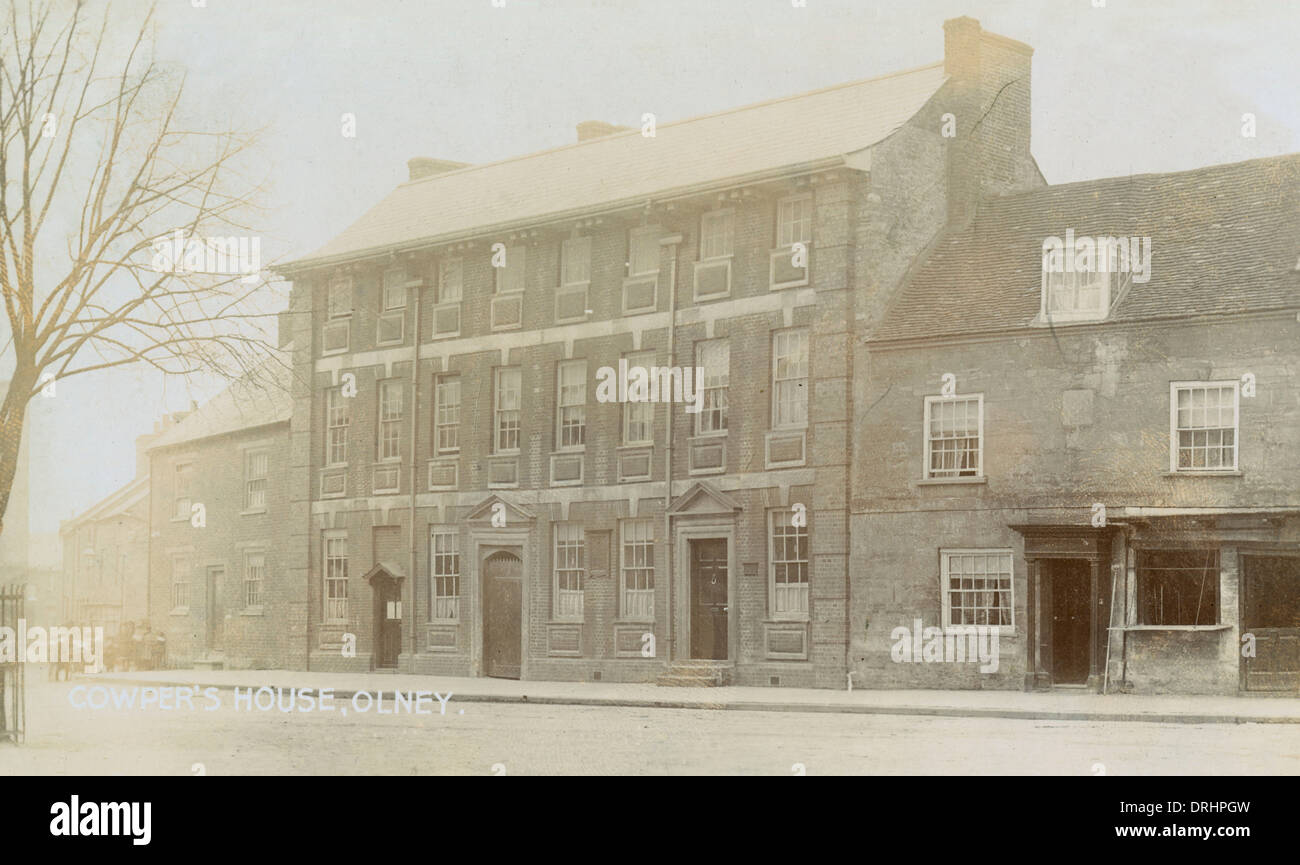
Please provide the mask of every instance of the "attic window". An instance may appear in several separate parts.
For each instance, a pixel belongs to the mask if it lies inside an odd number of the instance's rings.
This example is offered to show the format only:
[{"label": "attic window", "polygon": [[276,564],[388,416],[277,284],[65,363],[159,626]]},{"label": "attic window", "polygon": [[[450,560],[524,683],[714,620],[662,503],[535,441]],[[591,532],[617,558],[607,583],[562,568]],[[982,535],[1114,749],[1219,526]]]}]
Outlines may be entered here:
[{"label": "attic window", "polygon": [[1040,321],[1056,323],[1078,321],[1097,321],[1105,318],[1110,307],[1112,282],[1108,248],[1102,243],[1094,251],[1077,250],[1050,251],[1045,245],[1043,257]]}]

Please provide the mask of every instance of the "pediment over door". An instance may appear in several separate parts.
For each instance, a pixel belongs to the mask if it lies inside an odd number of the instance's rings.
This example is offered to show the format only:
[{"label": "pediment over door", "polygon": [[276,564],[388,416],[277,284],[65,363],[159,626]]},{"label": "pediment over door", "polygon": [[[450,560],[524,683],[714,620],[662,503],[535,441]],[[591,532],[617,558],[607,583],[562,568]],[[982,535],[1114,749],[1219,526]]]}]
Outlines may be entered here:
[{"label": "pediment over door", "polygon": [[491,525],[495,516],[499,522],[503,515],[506,527],[525,523],[532,523],[535,519],[535,514],[530,510],[507,500],[498,495],[491,495],[478,505],[473,508],[466,518],[468,522]]},{"label": "pediment over door", "polygon": [[742,509],[741,504],[712,484],[702,481],[697,483],[672,502],[668,512],[671,516],[704,515],[733,516]]},{"label": "pediment over door", "polygon": [[394,563],[381,561],[377,563],[367,572],[363,575],[363,579],[368,583],[373,583],[376,579],[381,578],[389,579],[399,584],[405,579],[405,575],[402,569]]}]

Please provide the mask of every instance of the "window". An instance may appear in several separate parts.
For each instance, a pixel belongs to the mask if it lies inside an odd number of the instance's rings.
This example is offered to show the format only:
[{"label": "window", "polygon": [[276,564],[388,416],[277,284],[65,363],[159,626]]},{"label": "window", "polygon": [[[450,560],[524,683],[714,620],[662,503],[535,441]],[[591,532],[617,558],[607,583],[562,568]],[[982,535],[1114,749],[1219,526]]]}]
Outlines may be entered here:
[{"label": "window", "polygon": [[1138,624],[1179,626],[1218,625],[1220,571],[1218,549],[1180,551],[1138,550],[1136,563]]},{"label": "window", "polygon": [[325,612],[324,616],[327,621],[346,621],[348,616],[348,557],[346,532],[335,530],[324,533],[323,548],[325,583]]},{"label": "window", "polygon": [[328,288],[327,311],[329,320],[351,316],[353,287],[351,277],[340,277],[331,281]]},{"label": "window", "polygon": [[501,453],[519,450],[520,430],[521,371],[517,368],[498,368],[496,372],[494,414],[494,452]]},{"label": "window", "polygon": [[401,268],[390,268],[383,273],[382,299],[384,311],[404,309],[407,303],[406,280],[406,272]]},{"label": "window", "polygon": [[632,229],[629,233],[628,273],[630,277],[647,275],[657,273],[660,268],[660,248],[659,243],[660,229],[656,226]]},{"label": "window", "polygon": [[583,597],[585,545],[583,525],[572,523],[556,523],[554,529],[554,569],[556,593],[555,615],[557,619],[583,619]]},{"label": "window", "polygon": [[265,510],[269,454],[264,450],[245,451],[244,459],[245,479],[245,510]]},{"label": "window", "polygon": [[510,246],[505,251],[505,261],[503,266],[496,268],[496,293],[502,293],[519,292],[524,290],[525,286],[526,246]]},{"label": "window", "polygon": [[191,574],[191,563],[188,556],[174,556],[172,560],[172,607],[174,611],[187,609],[189,605],[189,594]]},{"label": "window", "polygon": [[380,381],[379,386],[379,410],[378,457],[380,461],[400,460],[401,456],[400,452],[403,393],[402,382],[396,379]]},{"label": "window", "polygon": [[1181,472],[1216,471],[1235,471],[1238,465],[1237,448],[1239,417],[1239,381],[1202,383],[1176,382],[1171,384],[1171,471]]},{"label": "window", "polygon": [[809,353],[807,330],[789,330],[776,332],[773,338],[773,429],[807,426],[808,421],[807,404]]},{"label": "window", "polygon": [[436,377],[435,396],[435,406],[436,448],[439,453],[452,453],[459,452],[459,428],[461,404],[461,384],[459,375],[441,375]]},{"label": "window", "polygon": [[943,595],[943,624],[945,628],[967,626],[996,626],[1010,630],[1014,630],[1012,552],[1008,550],[941,550],[941,588]]},{"label": "window", "polygon": [[350,400],[342,395],[342,388],[337,387],[326,390],[326,413],[327,417],[326,448],[327,465],[341,465],[347,462],[348,431],[350,424]]},{"label": "window", "polygon": [[927,397],[925,401],[925,419],[927,458],[925,473],[927,479],[982,477],[982,437],[983,431],[982,394],[973,396]]},{"label": "window", "polygon": [[772,614],[781,617],[802,618],[807,616],[809,611],[809,545],[807,525],[793,526],[793,515],[788,511],[770,511],[770,549]]},{"label": "window", "polygon": [[[1043,261],[1042,318],[1054,320],[1092,320],[1104,318],[1109,308],[1110,298],[1110,281],[1108,247],[1103,243],[1096,251],[1095,267],[1082,270],[1074,269],[1073,263],[1068,271],[1064,269],[1064,257],[1058,269],[1045,251]],[[1065,249],[1062,256],[1073,259],[1076,250]]]},{"label": "window", "polygon": [[177,519],[190,519],[192,506],[192,493],[193,463],[179,463],[174,468],[174,509],[173,516]]},{"label": "window", "polygon": [[463,260],[458,257],[442,259],[439,263],[439,288],[438,301],[442,303],[461,302],[463,294]]},{"label": "window", "polygon": [[263,590],[265,574],[265,554],[261,552],[248,552],[245,556],[244,585],[245,593],[245,607],[261,607],[263,600]]},{"label": "window", "polygon": [[701,218],[700,260],[704,260],[728,256],[732,255],[734,242],[734,212],[728,209],[704,213]]},{"label": "window", "polygon": [[[623,404],[623,444],[649,444],[653,442],[654,403],[646,401],[634,402],[626,400]],[[628,356],[628,368],[639,366],[647,370],[655,364],[655,356],[652,351]]]},{"label": "window", "polygon": [[458,531],[454,528],[432,527],[430,538],[431,586],[431,620],[458,620],[460,563]]},{"label": "window", "polygon": [[561,286],[568,286],[585,284],[590,281],[591,257],[592,242],[590,236],[580,238],[571,238],[564,241],[561,248]]},{"label": "window", "polygon": [[807,244],[811,241],[812,225],[812,195],[801,195],[783,199],[777,204],[777,246],[782,248],[791,246],[798,241]]},{"label": "window", "polygon": [[653,522],[649,520],[626,520],[621,523],[622,614],[625,618],[643,621],[654,621],[654,551]]},{"label": "window", "polygon": [[720,339],[699,343],[696,347],[696,367],[703,370],[702,380],[697,386],[703,389],[702,409],[696,416],[696,435],[726,431],[727,427],[729,364],[729,344],[727,340]]},{"label": "window", "polygon": [[580,360],[560,363],[557,368],[557,403],[558,407],[557,420],[558,425],[557,440],[559,449],[584,447],[585,441],[586,362]]}]

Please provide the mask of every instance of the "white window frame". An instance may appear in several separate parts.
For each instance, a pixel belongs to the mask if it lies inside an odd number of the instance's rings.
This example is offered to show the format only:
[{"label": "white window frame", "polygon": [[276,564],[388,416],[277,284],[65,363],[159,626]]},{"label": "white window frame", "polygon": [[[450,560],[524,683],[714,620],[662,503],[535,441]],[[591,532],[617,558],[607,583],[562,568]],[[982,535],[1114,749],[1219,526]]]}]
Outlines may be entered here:
[{"label": "white window frame", "polygon": [[[265,598],[266,564],[266,555],[265,550],[246,550],[244,553],[243,584],[244,608],[249,609],[257,609],[264,606]],[[260,560],[260,566],[254,567],[254,559]],[[256,593],[252,587],[256,583]]]},{"label": "white window frame", "polygon": [[[553,541],[552,550],[553,589],[555,598],[554,616],[557,621],[583,621],[585,609],[586,562],[585,549],[585,527],[579,522],[554,522],[552,530]],[[576,575],[578,588],[562,588],[562,576]],[[562,546],[565,554],[561,556]]]},{"label": "white window frame", "polygon": [[[626,400],[623,404],[621,437],[623,445],[634,446],[654,445],[654,426],[655,422],[654,409],[655,404],[647,401],[637,402]],[[640,365],[648,369],[655,365],[656,354],[651,351],[631,354],[626,356],[629,370],[634,366]],[[632,438],[630,434],[634,420],[634,416],[641,413],[645,415],[644,425],[648,436],[642,439]],[[639,419],[636,424],[641,425]]]},{"label": "white window frame", "polygon": [[[492,444],[491,454],[519,454],[522,435],[521,411],[522,397],[522,368],[518,366],[496,367],[494,374]],[[503,397],[508,391],[503,386],[503,377],[508,375],[515,379],[513,408],[503,408]],[[513,432],[514,447],[502,446],[503,434]]]},{"label": "white window frame", "polygon": [[353,311],[354,284],[351,276],[338,276],[328,282],[327,289],[327,320],[333,321],[350,317]]},{"label": "white window frame", "polygon": [[[1240,459],[1241,418],[1240,411],[1240,380],[1223,380],[1219,381],[1175,381],[1170,383],[1170,472],[1178,474],[1206,474],[1235,473],[1239,471]],[[1183,428],[1178,425],[1178,394],[1180,390],[1232,389],[1233,426],[1232,465],[1211,467],[1179,467],[1180,433],[1185,430],[1190,432],[1224,430],[1228,427],[1191,427]]]},{"label": "white window frame", "polygon": [[[463,388],[460,375],[455,373],[435,374],[434,397],[434,447],[437,454],[458,454],[460,450],[459,437],[463,395]],[[443,430],[450,430],[455,440],[454,446],[444,446]],[[453,407],[450,407],[446,395],[454,384],[456,398]],[[454,410],[454,420],[447,419]]]},{"label": "white window frame", "polygon": [[407,303],[407,276],[404,268],[397,266],[383,270],[381,277],[381,312],[389,312],[406,309]]},{"label": "white window frame", "polygon": [[[630,229],[628,233],[628,252],[627,269],[629,278],[657,275],[660,270],[660,248],[659,239],[662,235],[662,228],[656,225],[639,227]],[[653,263],[654,267],[638,268],[638,244],[647,244],[650,250],[648,257]]]},{"label": "white window frame", "polygon": [[[350,430],[351,414],[350,398],[344,397],[341,386],[326,389],[326,411],[325,466],[346,466],[348,454],[348,439]],[[341,459],[334,460],[336,448],[341,452]]]},{"label": "white window frame", "polygon": [[[771,430],[806,429],[809,425],[811,366],[811,335],[808,328],[790,328],[774,331],[770,342],[771,358]],[[803,348],[802,352],[805,369],[803,376],[778,377],[781,358],[793,356],[779,353],[778,347],[782,338],[801,335]],[[781,420],[781,385],[785,383],[803,381],[802,420]]]},{"label": "white window frame", "polygon": [[[726,435],[728,430],[728,414],[730,343],[727,337],[697,342],[695,348],[695,364],[697,368],[705,370],[702,379],[696,386],[703,390],[702,411],[696,414],[694,423],[695,435]],[[712,375],[717,371],[706,363],[706,352],[719,350],[723,354],[720,375]],[[712,429],[704,430],[705,421],[715,409],[719,409],[721,417],[720,425]],[[720,392],[722,406],[710,408],[711,403],[719,401],[712,396]]]},{"label": "white window frame", "polygon": [[[506,246],[505,253],[505,265],[501,267],[495,267],[494,293],[498,295],[521,293],[527,288],[527,246],[523,245]],[[507,279],[507,274],[519,273],[517,278]],[[511,285],[510,282],[517,282],[517,285]]]},{"label": "white window frame", "polygon": [[[348,621],[349,607],[349,577],[348,540],[346,530],[333,529],[322,532],[323,621],[329,623],[340,623]],[[341,594],[331,594],[336,588],[333,583],[342,584]]]},{"label": "white window frame", "polygon": [[[457,303],[463,301],[464,262],[462,257],[457,256],[440,259],[438,267],[438,304]],[[457,277],[453,280],[449,278],[450,272],[455,272]]]},{"label": "white window frame", "polygon": [[[700,220],[700,238],[699,261],[716,261],[730,258],[734,255],[735,243],[735,209],[727,207],[702,213]],[[709,249],[715,240],[720,241],[725,250],[721,251]],[[714,224],[726,227],[719,235]]]},{"label": "white window frame", "polygon": [[[194,463],[190,459],[174,463],[172,475],[173,481],[173,520],[190,520],[192,513],[192,507],[194,503]],[[187,485],[184,496],[181,495],[180,482],[182,475],[182,470],[188,470]],[[186,503],[182,513],[180,505],[182,500]]]},{"label": "white window frame", "polygon": [[[430,526],[429,544],[430,580],[429,586],[430,598],[430,622],[457,622],[459,618],[461,563],[459,544],[459,530],[454,526]],[[455,588],[455,593],[447,593],[444,589],[449,585]]]},{"label": "white window frame", "polygon": [[[1082,272],[1071,269],[1059,271],[1048,270],[1046,252],[1042,260],[1042,286],[1040,294],[1040,321],[1054,323],[1086,322],[1103,320],[1108,316],[1112,295],[1111,265],[1108,245],[1102,244],[1097,248],[1094,260],[1098,266],[1094,270]],[[1096,289],[1098,293],[1099,310],[1084,310],[1077,307],[1054,312],[1049,309],[1054,279],[1059,279],[1062,291],[1069,291],[1076,300],[1082,291]],[[1075,250],[1063,249],[1062,256],[1073,258]],[[1083,275],[1091,277],[1086,282]]]},{"label": "white window frame", "polygon": [[[378,462],[399,462],[402,458],[401,451],[405,396],[403,380],[395,378],[379,380],[377,390],[378,394],[376,440],[376,453]],[[391,442],[391,454],[387,453]]]},{"label": "white window frame", "polygon": [[[928,481],[945,482],[971,482],[984,478],[984,412],[983,393],[946,396],[925,396],[923,426],[923,479]],[[978,438],[976,451],[978,463],[975,475],[946,474],[936,475],[932,471],[931,448],[932,439],[930,432],[933,405],[946,403],[967,402],[974,400],[977,404],[978,418]]]},{"label": "white window frame", "polygon": [[586,286],[591,282],[592,250],[592,237],[572,237],[562,240],[560,247],[560,286],[567,288]]},{"label": "white window frame", "polygon": [[1015,616],[1015,559],[1013,550],[1002,548],[981,549],[977,548],[963,548],[959,549],[940,549],[940,591],[942,606],[942,627],[945,632],[962,630],[980,626],[974,623],[954,624],[952,620],[951,591],[975,592],[988,590],[959,587],[955,590],[950,587],[951,557],[967,555],[998,556],[1006,558],[1007,589],[1008,601],[1006,608],[1010,617],[1010,623],[987,627],[996,627],[999,636],[1010,636],[1016,633]]},{"label": "white window frame", "polygon": [[171,589],[171,612],[187,612],[190,606],[193,571],[193,563],[190,554],[172,554],[171,559],[172,568],[170,585]]},{"label": "white window frame", "polygon": [[[654,622],[655,618],[654,604],[655,584],[655,523],[653,519],[638,518],[619,521],[620,542],[619,605],[622,618],[632,621]],[[637,588],[630,587],[632,582],[638,584]]]},{"label": "white window frame", "polygon": [[[811,193],[801,193],[778,199],[776,211],[776,245],[778,249],[789,249],[797,242],[802,242],[807,246],[811,244],[813,223],[813,197]],[[806,217],[801,215],[799,219],[787,219],[786,208],[796,205],[807,205]],[[799,230],[791,230],[787,238],[785,230],[788,227]]]},{"label": "white window frame", "polygon": [[[556,421],[555,438],[557,451],[585,451],[586,435],[586,421],[587,385],[586,378],[587,364],[585,359],[558,362],[556,369]],[[565,443],[566,428],[570,430],[576,429],[578,442]],[[577,382],[570,381],[566,383],[566,374],[570,377],[576,377]],[[566,422],[576,419],[571,425]]]},{"label": "white window frame", "polygon": [[[768,563],[768,592],[770,614],[774,620],[791,621],[807,621],[810,616],[810,591],[812,568],[811,533],[809,525],[797,526],[792,525],[792,512],[787,509],[769,510],[767,529]],[[778,525],[782,531],[781,538],[794,537],[797,549],[797,538],[803,537],[807,559],[778,557]],[[805,579],[796,583],[788,582],[777,584],[777,564],[796,565],[802,563]],[[784,587],[784,593],[778,587]]]},{"label": "white window frame", "polygon": [[[269,450],[265,448],[247,449],[243,454],[244,470],[244,512],[265,512],[267,508],[267,495],[269,488]],[[253,475],[255,460],[262,459],[262,470],[260,475]],[[261,504],[254,503],[254,493],[261,491]],[[255,490],[253,485],[261,481],[260,490]]]}]

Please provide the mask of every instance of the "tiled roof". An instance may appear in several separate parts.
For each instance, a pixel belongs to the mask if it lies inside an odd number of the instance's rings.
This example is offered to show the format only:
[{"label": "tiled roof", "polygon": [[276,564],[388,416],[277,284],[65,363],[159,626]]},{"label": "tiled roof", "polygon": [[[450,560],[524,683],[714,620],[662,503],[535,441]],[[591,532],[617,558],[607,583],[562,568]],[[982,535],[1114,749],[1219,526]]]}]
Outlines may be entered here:
[{"label": "tiled roof", "polygon": [[60,523],[60,534],[64,534],[84,523],[104,519],[126,513],[135,505],[146,498],[149,492],[149,475],[143,475],[132,480],[96,503],[80,514]]},{"label": "tiled roof", "polygon": [[706,184],[810,164],[860,151],[886,138],[920,110],[946,80],[942,63],[658,126],[652,138],[642,136],[639,129],[485,165],[475,166],[405,182],[336,238],[295,265],[416,242],[460,238],[491,227],[522,224],[542,218],[586,211],[603,205],[629,204]]},{"label": "tiled roof", "polygon": [[224,390],[161,435],[147,449],[152,450],[205,438],[291,420],[292,402],[290,389],[291,371],[280,358],[273,358],[261,367],[234,381]]},{"label": "tiled roof", "polygon": [[1071,227],[1077,237],[1151,237],[1150,281],[1132,284],[1120,297],[1107,321],[1132,321],[1300,306],[1300,273],[1295,269],[1300,255],[1300,153],[1175,173],[1112,178],[1047,187],[1019,194],[984,199],[972,224],[941,239],[904,285],[871,335],[871,341],[949,336],[1024,328],[1040,314],[1043,242],[1052,235],[1063,239]]}]

